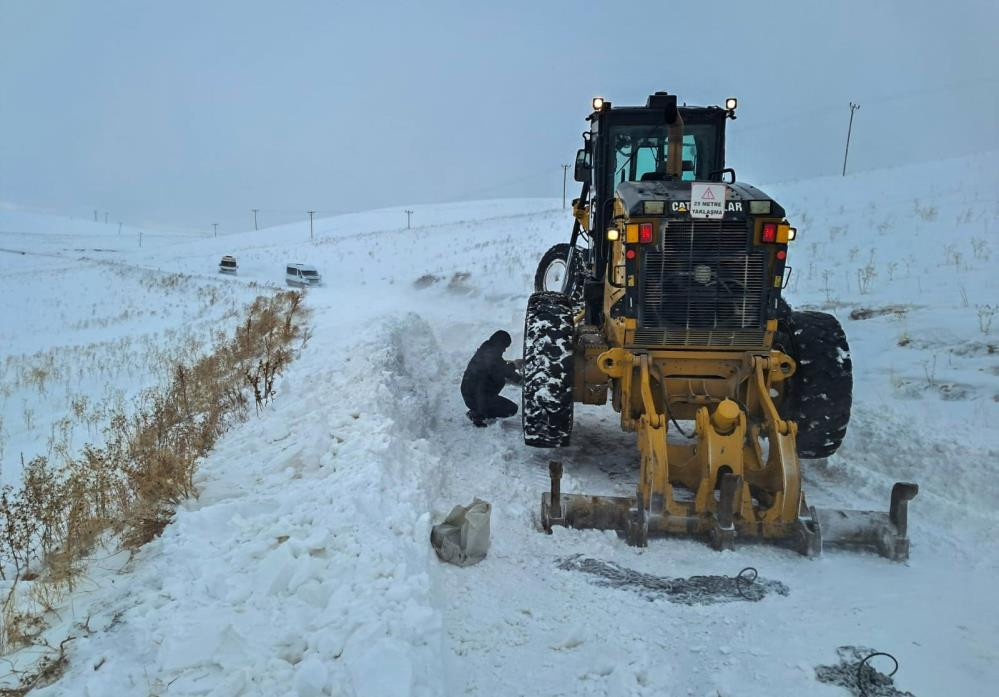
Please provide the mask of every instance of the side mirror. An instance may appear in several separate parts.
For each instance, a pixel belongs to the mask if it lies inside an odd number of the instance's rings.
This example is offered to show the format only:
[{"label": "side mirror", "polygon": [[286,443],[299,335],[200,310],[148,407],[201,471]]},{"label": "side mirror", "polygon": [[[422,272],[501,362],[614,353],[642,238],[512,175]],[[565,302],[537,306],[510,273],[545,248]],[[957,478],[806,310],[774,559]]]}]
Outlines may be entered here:
[{"label": "side mirror", "polygon": [[579,149],[576,156],[574,172],[574,179],[578,182],[585,182],[589,180],[591,167],[590,154],[584,149]]},{"label": "side mirror", "polygon": [[708,179],[714,179],[715,176],[721,175],[720,178],[721,181],[725,182],[725,176],[726,174],[730,175],[730,179],[727,183],[734,183],[736,180],[736,174],[734,168],[724,168],[724,169],[712,171],[709,175]]}]

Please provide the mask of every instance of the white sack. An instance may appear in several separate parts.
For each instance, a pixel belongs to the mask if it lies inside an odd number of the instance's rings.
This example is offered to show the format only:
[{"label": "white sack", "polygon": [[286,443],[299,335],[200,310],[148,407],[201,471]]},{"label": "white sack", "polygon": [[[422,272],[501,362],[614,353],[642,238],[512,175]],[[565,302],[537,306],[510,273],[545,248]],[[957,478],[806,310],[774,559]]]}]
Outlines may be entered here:
[{"label": "white sack", "polygon": [[431,543],[440,558],[444,561],[461,566],[468,566],[479,562],[486,556],[489,545],[491,504],[477,498],[468,506],[456,506],[442,523],[433,526],[431,533]]}]

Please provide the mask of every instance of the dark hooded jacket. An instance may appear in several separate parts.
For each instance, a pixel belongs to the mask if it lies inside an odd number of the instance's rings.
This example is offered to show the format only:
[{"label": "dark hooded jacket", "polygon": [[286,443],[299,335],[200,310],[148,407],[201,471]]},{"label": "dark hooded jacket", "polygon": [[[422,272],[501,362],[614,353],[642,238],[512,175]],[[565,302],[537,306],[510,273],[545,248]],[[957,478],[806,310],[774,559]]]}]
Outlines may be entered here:
[{"label": "dark hooded jacket", "polygon": [[496,332],[478,348],[465,370],[461,384],[461,392],[466,405],[472,412],[484,416],[494,416],[489,413],[491,406],[507,381],[517,382],[519,378],[515,365],[503,359],[503,353],[511,344],[512,340],[508,332],[500,330]]}]

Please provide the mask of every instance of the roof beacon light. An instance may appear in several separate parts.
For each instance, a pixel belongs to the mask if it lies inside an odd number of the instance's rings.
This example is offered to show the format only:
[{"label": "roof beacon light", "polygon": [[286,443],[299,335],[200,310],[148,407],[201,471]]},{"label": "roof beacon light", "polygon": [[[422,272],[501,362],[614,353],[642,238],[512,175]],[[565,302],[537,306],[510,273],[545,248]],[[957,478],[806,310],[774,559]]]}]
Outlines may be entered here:
[{"label": "roof beacon light", "polygon": [[592,106],[594,111],[598,111],[602,109],[604,103],[604,99],[598,96],[593,98],[592,102]]}]

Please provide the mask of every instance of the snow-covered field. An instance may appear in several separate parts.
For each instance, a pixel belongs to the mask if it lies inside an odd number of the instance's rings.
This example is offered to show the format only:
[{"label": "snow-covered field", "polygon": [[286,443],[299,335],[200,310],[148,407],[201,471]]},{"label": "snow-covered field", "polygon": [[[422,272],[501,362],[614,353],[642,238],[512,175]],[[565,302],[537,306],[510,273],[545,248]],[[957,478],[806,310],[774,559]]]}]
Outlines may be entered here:
[{"label": "snow-covered field", "polygon": [[[815,667],[837,663],[837,647],[860,646],[890,652],[900,660],[895,686],[919,696],[987,694],[999,678],[999,613],[991,593],[999,564],[996,500],[999,495],[999,316],[999,234],[999,156],[995,153],[915,167],[762,187],[787,207],[800,232],[789,256],[791,305],[831,310],[842,319],[853,348],[856,408],[843,449],[826,462],[805,463],[806,491],[814,505],[884,509],[894,480],[917,481],[922,490],[910,507],[911,560],[900,566],[873,555],[831,551],[814,561],[780,549],[754,545],[719,554],[695,540],[654,540],[641,551],[607,533],[560,530],[547,537],[536,530],[549,453],[524,447],[517,418],[481,430],[470,427],[457,387],[472,351],[497,328],[510,330],[517,348],[536,261],[545,248],[568,237],[569,217],[556,200],[497,201],[416,207],[411,231],[401,208],[318,220],[313,243],[306,223],[210,239],[170,238],[116,244],[94,228],[61,232],[58,220],[20,228],[0,211],[1,247],[27,253],[0,254],[0,289],[21,308],[2,317],[4,479],[15,476],[19,452],[39,452],[78,394],[98,403],[110,387],[129,395],[159,379],[154,373],[165,345],[193,352],[217,329],[229,330],[240,304],[282,281],[285,261],[312,262],[324,273],[326,284],[308,291],[314,335],[280,382],[275,402],[224,437],[199,469],[199,498],[186,504],[162,536],[134,554],[95,559],[82,587],[52,621],[52,644],[71,634],[66,675],[38,695],[645,695],[746,696],[848,695],[847,689],[817,682]],[[721,603],[688,605],[596,583],[594,576],[558,565],[575,554],[656,576],[733,575],[748,565],[788,588],[753,603],[730,592]],[[607,408],[578,408],[572,446],[559,454],[566,466],[565,491],[628,493],[636,471],[634,435],[621,433],[614,412]],[[428,543],[430,525],[477,496],[493,503],[491,554],[479,565],[462,569],[438,563]],[[214,267],[222,253],[239,257],[240,276],[220,278]],[[36,365],[51,366],[43,383],[31,376]],[[91,435],[78,423],[72,445]]]},{"label": "snow-covered field", "polygon": [[143,232],[143,248],[138,247],[138,230],[118,226],[0,210],[0,292],[6,303],[0,327],[0,484],[17,484],[22,462],[37,456],[57,458],[101,437],[101,429],[114,409],[131,409],[140,391],[160,384],[168,375],[172,358],[188,359],[208,348],[218,331],[229,332],[242,315],[241,307],[259,294],[260,289],[218,278],[212,265],[219,260],[206,258],[203,268],[188,274],[165,270],[155,260],[165,247],[185,240],[190,236]]}]

